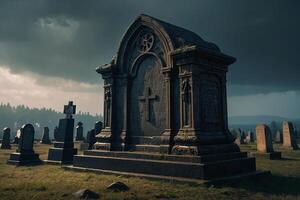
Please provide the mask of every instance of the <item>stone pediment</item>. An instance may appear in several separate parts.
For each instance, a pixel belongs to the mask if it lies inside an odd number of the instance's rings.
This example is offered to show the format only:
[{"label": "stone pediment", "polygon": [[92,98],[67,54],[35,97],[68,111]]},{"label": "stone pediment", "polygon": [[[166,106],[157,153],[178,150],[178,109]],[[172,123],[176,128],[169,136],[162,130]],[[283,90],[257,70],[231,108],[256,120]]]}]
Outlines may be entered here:
[{"label": "stone pediment", "polygon": [[160,20],[147,15],[142,14],[136,18],[136,19],[128,28],[121,41],[117,54],[109,64],[102,65],[96,69],[97,72],[102,74],[107,72],[114,71],[118,74],[127,74],[134,70],[133,67],[134,63],[139,61],[139,56],[145,56],[145,54],[150,54],[159,58],[163,65],[163,67],[171,67],[172,64],[170,55],[179,50],[189,47],[195,47],[203,52],[203,51],[218,54],[222,54],[219,48],[214,44],[206,41],[193,32],[185,29]]}]

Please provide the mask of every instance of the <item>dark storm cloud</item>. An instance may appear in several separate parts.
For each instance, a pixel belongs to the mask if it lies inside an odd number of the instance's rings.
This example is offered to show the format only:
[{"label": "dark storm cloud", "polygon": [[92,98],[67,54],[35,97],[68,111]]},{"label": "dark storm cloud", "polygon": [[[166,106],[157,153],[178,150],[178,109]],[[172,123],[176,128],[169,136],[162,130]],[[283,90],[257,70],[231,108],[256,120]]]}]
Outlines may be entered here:
[{"label": "dark storm cloud", "polygon": [[228,80],[231,86],[229,94],[234,95],[243,95],[253,93],[264,93],[281,91],[300,90],[300,62],[299,58],[300,48],[300,19],[298,10],[300,6],[300,1],[283,1],[279,0],[269,1],[256,0],[248,1],[240,1],[236,0],[226,1],[209,0],[203,1],[106,1],[58,1],[52,0],[28,1],[1,0],[0,5],[0,63],[9,66],[13,72],[18,73],[25,71],[31,71],[42,75],[55,76],[86,82],[96,83],[99,79],[94,71],[96,66],[110,61],[111,57],[116,53],[121,38],[129,24],[133,21],[138,14],[145,13],[191,30],[198,34],[206,40],[216,43],[226,53],[235,56],[238,60],[230,69]]}]

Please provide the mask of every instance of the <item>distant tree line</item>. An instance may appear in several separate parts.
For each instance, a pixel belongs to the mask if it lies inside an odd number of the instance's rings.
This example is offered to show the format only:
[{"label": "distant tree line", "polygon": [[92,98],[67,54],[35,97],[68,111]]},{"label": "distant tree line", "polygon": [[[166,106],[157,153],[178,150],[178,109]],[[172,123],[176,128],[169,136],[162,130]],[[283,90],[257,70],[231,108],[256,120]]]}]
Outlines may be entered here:
[{"label": "distant tree line", "polygon": [[[40,108],[42,109],[34,108],[30,108],[24,105],[12,106],[8,103],[6,104],[0,103],[0,125],[1,131],[0,135],[2,139],[2,131],[4,127],[9,127],[11,130],[11,138],[13,138],[18,130],[23,124],[30,123],[35,127],[35,138],[41,138],[43,131],[43,127],[47,126],[50,130],[50,137],[53,138],[53,131],[55,126],[58,126],[59,119],[64,117],[65,115],[50,108]],[[75,123],[75,127],[80,120],[83,124],[85,135],[88,130],[94,128],[95,121],[102,121],[103,117],[100,115],[92,115],[87,112],[82,112],[80,111],[74,115]]]}]

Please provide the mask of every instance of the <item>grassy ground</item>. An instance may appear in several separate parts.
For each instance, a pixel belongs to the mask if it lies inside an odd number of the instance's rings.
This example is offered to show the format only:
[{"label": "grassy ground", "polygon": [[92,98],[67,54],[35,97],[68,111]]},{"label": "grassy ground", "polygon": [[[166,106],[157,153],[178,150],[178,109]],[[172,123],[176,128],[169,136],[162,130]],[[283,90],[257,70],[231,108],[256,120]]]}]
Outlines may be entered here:
[{"label": "grassy ground", "polygon": [[[38,199],[36,200],[55,199],[73,199],[72,193],[80,189],[87,188],[100,193],[102,199],[167,199],[264,199],[300,199],[300,151],[284,151],[282,156],[286,159],[273,161],[261,159],[257,160],[257,168],[263,170],[271,170],[273,176],[268,176],[258,180],[241,180],[216,186],[193,186],[185,184],[175,184],[159,181],[153,181],[137,178],[127,178],[120,176],[98,174],[86,172],[75,172],[63,169],[58,166],[49,165],[45,165],[26,167],[17,167],[5,164],[8,158],[10,153],[15,151],[15,147],[11,150],[0,150],[0,199],[10,200]],[[130,191],[117,193],[106,191],[106,186],[115,181],[122,181],[130,187]],[[35,145],[35,151],[39,153],[42,159],[46,159],[49,145]],[[245,150],[254,150],[254,145],[245,145],[241,148]]]}]

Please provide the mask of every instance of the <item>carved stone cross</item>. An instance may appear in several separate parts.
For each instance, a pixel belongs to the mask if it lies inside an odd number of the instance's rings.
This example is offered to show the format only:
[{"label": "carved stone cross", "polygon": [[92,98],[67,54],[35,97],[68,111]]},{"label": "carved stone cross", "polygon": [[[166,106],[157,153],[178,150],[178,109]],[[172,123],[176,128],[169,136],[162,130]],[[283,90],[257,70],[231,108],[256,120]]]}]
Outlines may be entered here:
[{"label": "carved stone cross", "polygon": [[72,114],[75,114],[76,110],[76,105],[73,105],[73,101],[69,101],[68,105],[64,105],[64,114],[66,114],[66,118],[72,118]]},{"label": "carved stone cross", "polygon": [[139,99],[142,102],[144,102],[144,106],[145,110],[144,111],[144,116],[147,121],[150,121],[150,101],[153,100],[157,100],[158,96],[156,95],[151,94],[152,92],[150,88],[148,87],[147,86],[145,93],[144,91],[144,96],[140,96]]}]

